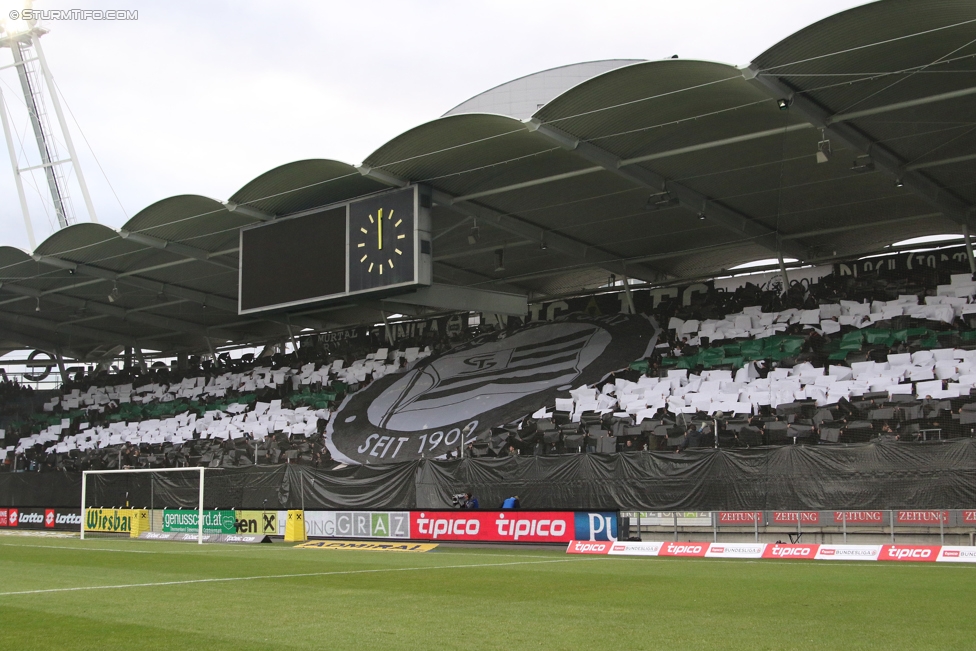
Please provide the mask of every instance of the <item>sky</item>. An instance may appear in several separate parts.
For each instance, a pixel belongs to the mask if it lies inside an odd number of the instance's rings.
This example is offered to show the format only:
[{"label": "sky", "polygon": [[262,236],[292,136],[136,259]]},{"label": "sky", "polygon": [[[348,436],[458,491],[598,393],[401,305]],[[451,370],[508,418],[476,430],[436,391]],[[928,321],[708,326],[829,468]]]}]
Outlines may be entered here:
[{"label": "sky", "polygon": [[[468,98],[508,80],[556,66],[599,59],[661,59],[673,56],[744,65],[785,37],[823,18],[865,3],[861,0],[682,0],[678,2],[606,0],[544,0],[459,2],[435,0],[346,2],[318,1],[264,2],[246,0],[90,2],[86,0],[36,0],[35,9],[137,9],[137,21],[47,21],[41,44],[64,102],[69,126],[100,223],[116,228],[147,205],[176,194],[200,194],[223,201],[253,178],[284,163],[310,158],[330,158],[357,165],[388,139],[437,117]],[[8,156],[0,155],[0,244],[30,250]],[[0,71],[0,90],[9,109],[21,168],[39,162],[16,77],[10,69]],[[26,184],[38,243],[57,229],[57,222],[39,201],[47,193],[39,172]],[[88,219],[80,196],[74,191],[70,200],[80,222]],[[1,16],[22,5],[16,0],[0,0]],[[11,63],[10,50],[0,48],[0,67]]]}]

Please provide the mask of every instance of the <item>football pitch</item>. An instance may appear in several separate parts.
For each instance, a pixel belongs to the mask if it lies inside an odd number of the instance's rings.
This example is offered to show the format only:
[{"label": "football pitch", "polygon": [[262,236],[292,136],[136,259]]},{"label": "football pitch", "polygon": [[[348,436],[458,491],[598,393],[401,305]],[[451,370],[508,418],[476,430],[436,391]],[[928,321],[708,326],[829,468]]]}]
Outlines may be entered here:
[{"label": "football pitch", "polygon": [[562,550],[441,547],[426,553],[299,549],[288,543],[245,546],[0,535],[0,632],[5,650],[256,649],[664,649],[803,650],[814,649],[973,649],[976,644],[976,567],[961,564],[719,560],[567,556]]}]

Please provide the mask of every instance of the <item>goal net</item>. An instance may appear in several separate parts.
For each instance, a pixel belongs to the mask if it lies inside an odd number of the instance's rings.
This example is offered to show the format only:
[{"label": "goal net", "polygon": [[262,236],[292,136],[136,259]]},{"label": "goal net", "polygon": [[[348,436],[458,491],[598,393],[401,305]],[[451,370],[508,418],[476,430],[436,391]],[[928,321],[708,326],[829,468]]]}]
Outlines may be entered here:
[{"label": "goal net", "polygon": [[212,534],[235,534],[235,509],[240,499],[226,482],[220,481],[220,470],[200,467],[180,468],[101,470],[85,471],[82,475],[81,507],[82,519],[80,535],[83,540],[88,536],[119,536],[138,537],[147,532],[156,538],[171,539],[177,534],[182,541],[193,535],[200,545]]}]

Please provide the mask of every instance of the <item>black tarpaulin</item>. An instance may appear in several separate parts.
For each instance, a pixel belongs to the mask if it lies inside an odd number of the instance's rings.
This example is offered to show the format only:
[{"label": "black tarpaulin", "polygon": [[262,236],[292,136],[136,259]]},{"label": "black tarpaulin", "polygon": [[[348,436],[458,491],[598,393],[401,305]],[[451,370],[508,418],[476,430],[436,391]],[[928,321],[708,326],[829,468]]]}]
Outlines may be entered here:
[{"label": "black tarpaulin", "polygon": [[[374,509],[451,508],[453,494],[470,490],[485,508],[498,507],[506,497],[518,495],[524,508],[538,509],[649,510],[784,510],[972,508],[976,505],[976,439],[960,440],[923,443],[882,442],[844,446],[788,446],[764,448],[687,450],[681,453],[650,452],[604,455],[519,456],[503,458],[444,461],[421,460],[381,466],[351,466],[329,471],[294,465],[206,470],[205,508],[284,509]],[[198,472],[174,473],[121,473],[88,475],[87,506],[126,506],[156,508],[196,508],[198,497]],[[0,473],[0,506],[75,507],[80,503],[80,475],[64,473]]]}]

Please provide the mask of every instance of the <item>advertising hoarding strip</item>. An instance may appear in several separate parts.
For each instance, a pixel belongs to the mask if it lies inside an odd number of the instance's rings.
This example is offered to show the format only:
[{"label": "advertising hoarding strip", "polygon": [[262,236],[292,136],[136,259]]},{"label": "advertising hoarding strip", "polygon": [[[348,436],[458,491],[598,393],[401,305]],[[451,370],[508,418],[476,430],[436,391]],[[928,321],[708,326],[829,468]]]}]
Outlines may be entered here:
[{"label": "advertising hoarding strip", "polygon": [[878,545],[791,544],[679,542],[640,542],[571,540],[567,547],[567,554],[587,554],[667,557],[776,559],[839,561],[843,560],[895,562],[937,562],[976,563],[976,546],[951,546],[896,544]]}]

